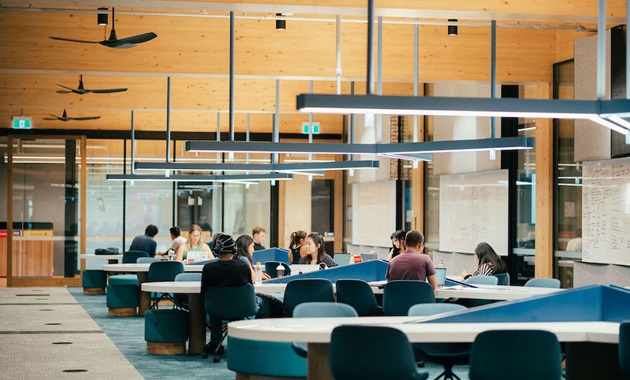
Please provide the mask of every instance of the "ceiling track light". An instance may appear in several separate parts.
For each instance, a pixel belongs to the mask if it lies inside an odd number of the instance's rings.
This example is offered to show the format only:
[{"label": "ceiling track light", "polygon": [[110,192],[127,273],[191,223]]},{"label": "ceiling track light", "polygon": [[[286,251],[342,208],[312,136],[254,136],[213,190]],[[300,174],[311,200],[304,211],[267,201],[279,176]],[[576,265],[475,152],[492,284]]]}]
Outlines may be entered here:
[{"label": "ceiling track light", "polygon": [[459,21],[456,19],[448,19],[448,28],[447,26],[449,36],[454,36],[458,35],[458,27],[456,23]]},{"label": "ceiling track light", "polygon": [[107,7],[100,7],[98,8],[97,21],[98,25],[103,26],[109,25],[108,24],[108,12],[109,12]]},{"label": "ceiling track light", "polygon": [[[276,19],[275,24],[276,22],[276,30],[286,30],[286,20],[284,19]],[[283,14],[281,13],[276,13],[276,17],[283,17]]]}]

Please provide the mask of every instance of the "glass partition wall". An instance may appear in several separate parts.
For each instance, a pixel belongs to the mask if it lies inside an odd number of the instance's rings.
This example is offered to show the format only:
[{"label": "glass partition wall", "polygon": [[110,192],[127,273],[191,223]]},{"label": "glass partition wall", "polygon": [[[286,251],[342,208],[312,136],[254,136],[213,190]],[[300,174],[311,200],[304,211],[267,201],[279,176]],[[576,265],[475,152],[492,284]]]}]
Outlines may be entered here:
[{"label": "glass partition wall", "polygon": [[78,284],[79,262],[79,254],[82,248],[82,226],[84,183],[85,179],[82,162],[82,153],[85,149],[85,139],[80,137],[57,137],[53,138],[41,137],[25,139],[9,136],[3,150],[3,171],[7,176],[3,192],[6,196],[8,206],[0,228],[1,247],[0,260],[3,264],[0,276],[6,276],[8,285],[41,285],[64,284],[71,285]]}]

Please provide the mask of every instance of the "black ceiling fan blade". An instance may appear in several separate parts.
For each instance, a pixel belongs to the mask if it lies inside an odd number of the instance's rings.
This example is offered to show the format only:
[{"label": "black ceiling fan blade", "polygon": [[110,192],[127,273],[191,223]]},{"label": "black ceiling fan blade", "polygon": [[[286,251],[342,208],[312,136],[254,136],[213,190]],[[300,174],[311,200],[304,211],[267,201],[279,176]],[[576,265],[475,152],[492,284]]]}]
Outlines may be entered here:
[{"label": "black ceiling fan blade", "polygon": [[49,117],[44,117],[43,120],[54,120],[52,121],[57,120],[61,119],[60,118],[56,117],[53,118]]},{"label": "black ceiling fan blade", "polygon": [[101,43],[98,41],[91,41],[81,40],[66,38],[59,37],[49,36],[50,39],[63,41],[72,42],[85,43],[94,44]]},{"label": "black ceiling fan blade", "polygon": [[146,33],[116,40],[105,40],[99,43],[105,46],[112,48],[131,48],[137,44],[146,42],[151,40],[157,37],[157,34],[152,32],[148,32],[150,33]]},{"label": "black ceiling fan blade", "polygon": [[102,117],[100,116],[90,116],[88,117],[68,117],[69,120],[81,121],[90,120],[94,120],[99,119]]},{"label": "black ceiling fan blade", "polygon": [[86,91],[94,93],[114,93],[127,91],[127,88],[115,88],[113,89],[102,89],[90,90],[86,90]]},{"label": "black ceiling fan blade", "polygon": [[57,93],[61,93],[65,94],[68,93],[74,93],[81,94],[85,93],[85,91],[78,89],[76,89],[58,84],[56,84],[56,85],[65,89],[67,90],[57,90]]}]

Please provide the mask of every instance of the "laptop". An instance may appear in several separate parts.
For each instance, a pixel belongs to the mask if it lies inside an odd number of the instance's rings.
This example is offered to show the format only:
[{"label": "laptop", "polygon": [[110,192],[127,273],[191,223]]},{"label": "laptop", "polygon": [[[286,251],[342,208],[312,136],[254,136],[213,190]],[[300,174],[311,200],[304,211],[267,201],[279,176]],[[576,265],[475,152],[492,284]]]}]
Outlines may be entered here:
[{"label": "laptop", "polygon": [[446,277],[446,268],[435,268],[436,272],[435,277],[436,275],[437,286],[439,287],[443,287],[445,283]]}]

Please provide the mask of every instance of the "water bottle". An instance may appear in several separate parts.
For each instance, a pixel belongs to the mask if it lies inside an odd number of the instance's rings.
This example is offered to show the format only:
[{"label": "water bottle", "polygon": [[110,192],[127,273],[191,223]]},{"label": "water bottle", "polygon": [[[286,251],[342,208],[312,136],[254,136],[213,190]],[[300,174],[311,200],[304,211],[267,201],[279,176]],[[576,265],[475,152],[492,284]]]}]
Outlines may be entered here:
[{"label": "water bottle", "polygon": [[255,266],[255,284],[259,285],[262,284],[262,267],[260,262],[257,262]]},{"label": "water bottle", "polygon": [[438,259],[437,268],[443,268],[445,267],[444,262],[443,258],[442,260],[441,258],[439,261]]},{"label": "water bottle", "polygon": [[285,269],[283,265],[281,264],[280,264],[276,267],[277,277],[279,278],[284,276]]}]

